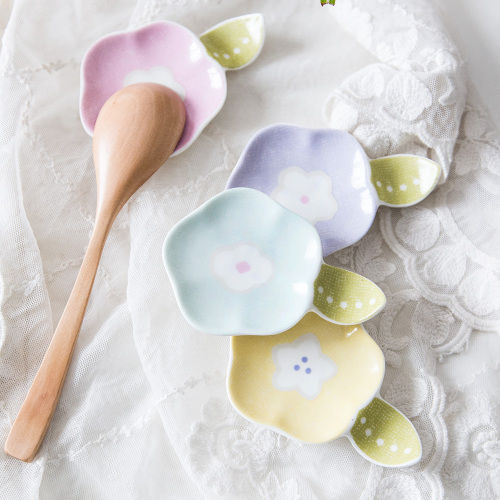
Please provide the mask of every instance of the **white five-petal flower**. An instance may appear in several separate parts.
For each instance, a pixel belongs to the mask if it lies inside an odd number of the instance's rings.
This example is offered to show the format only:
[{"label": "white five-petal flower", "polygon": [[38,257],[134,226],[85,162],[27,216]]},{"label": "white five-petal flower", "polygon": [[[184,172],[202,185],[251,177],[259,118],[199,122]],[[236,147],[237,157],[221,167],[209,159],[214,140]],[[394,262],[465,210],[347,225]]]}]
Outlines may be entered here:
[{"label": "white five-petal flower", "polygon": [[161,84],[173,90],[184,100],[186,95],[186,92],[183,86],[178,82],[177,82],[173,73],[170,69],[164,66],[156,66],[146,70],[134,70],[126,75],[123,85],[126,86],[138,83],[148,82]]},{"label": "white five-petal flower", "polygon": [[331,358],[323,353],[318,338],[312,333],[308,333],[301,336],[291,343],[284,343],[276,345],[272,348],[272,358],[276,367],[272,382],[274,387],[281,391],[295,390],[305,398],[312,400],[319,396],[324,382],[336,375],[338,370],[337,366]]},{"label": "white five-petal flower", "polygon": [[250,243],[244,242],[228,247],[219,248],[212,256],[211,262],[212,270],[216,277],[229,289],[236,292],[246,292],[253,288],[264,284],[270,280],[273,274],[273,266],[271,260],[256,246]]},{"label": "white five-petal flower", "polygon": [[298,167],[290,167],[280,172],[278,187],[272,192],[271,196],[279,203],[286,208],[308,220],[313,225],[318,222],[327,220],[332,218],[338,210],[338,204],[332,193],[332,182],[330,177],[322,171],[314,171],[309,173]]}]

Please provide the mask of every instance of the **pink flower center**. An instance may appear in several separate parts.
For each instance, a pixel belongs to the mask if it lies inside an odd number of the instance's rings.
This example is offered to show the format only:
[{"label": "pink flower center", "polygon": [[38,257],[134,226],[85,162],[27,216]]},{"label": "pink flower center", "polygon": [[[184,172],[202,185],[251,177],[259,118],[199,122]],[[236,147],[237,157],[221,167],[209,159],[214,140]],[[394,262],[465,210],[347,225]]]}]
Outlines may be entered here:
[{"label": "pink flower center", "polygon": [[239,273],[243,274],[247,272],[251,269],[251,267],[248,262],[244,261],[243,261],[236,264],[236,268]]},{"label": "pink flower center", "polygon": [[309,203],[310,199],[307,195],[303,195],[300,199],[300,201],[304,204],[305,204]]}]

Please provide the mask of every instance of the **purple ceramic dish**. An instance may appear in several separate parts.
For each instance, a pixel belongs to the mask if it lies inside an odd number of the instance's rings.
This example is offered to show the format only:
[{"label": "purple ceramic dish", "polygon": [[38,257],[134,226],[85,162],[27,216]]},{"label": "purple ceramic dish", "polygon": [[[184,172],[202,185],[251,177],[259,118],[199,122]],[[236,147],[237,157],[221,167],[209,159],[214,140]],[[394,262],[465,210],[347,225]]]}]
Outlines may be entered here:
[{"label": "purple ceramic dish", "polygon": [[315,226],[321,238],[324,257],[360,240],[372,225],[377,210],[380,205],[404,207],[418,203],[432,191],[437,183],[441,172],[439,165],[429,159],[410,155],[395,155],[370,161],[363,149],[356,139],[346,132],[329,129],[316,130],[282,124],[268,127],[258,132],[247,145],[228,181],[226,188],[249,187],[266,193],[285,207],[303,217]]}]

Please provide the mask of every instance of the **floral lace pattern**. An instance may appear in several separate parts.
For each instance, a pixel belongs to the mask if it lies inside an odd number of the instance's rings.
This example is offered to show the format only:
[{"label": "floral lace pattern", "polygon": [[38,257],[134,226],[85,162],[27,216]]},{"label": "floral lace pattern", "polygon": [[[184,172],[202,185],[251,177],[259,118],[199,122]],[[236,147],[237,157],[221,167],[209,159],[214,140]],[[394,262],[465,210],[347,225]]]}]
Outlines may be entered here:
[{"label": "floral lace pattern", "polygon": [[[380,275],[387,285],[379,282],[388,298],[388,304],[376,324],[372,320],[366,328],[383,349],[389,369],[385,396],[413,419],[422,437],[424,459],[411,476],[386,471],[371,474],[364,492],[366,498],[443,498],[445,489],[462,491],[465,499],[493,498],[498,495],[499,464],[497,426],[492,424],[498,408],[483,394],[477,402],[462,394],[462,406],[451,401],[443,405],[441,381],[433,377],[430,385],[421,378],[401,376],[416,369],[432,377],[436,361],[465,350],[474,329],[496,331],[500,325],[500,295],[498,239],[494,232],[485,237],[466,214],[479,213],[483,204],[487,207],[483,213],[492,213],[499,194],[500,144],[486,113],[471,92],[466,101],[461,59],[450,42],[440,39],[439,50],[430,51],[430,46],[436,44],[437,23],[430,23],[429,11],[422,2],[410,8],[409,2],[377,2],[376,11],[361,0],[357,2],[344,2],[334,15],[342,22],[348,16],[358,17],[363,5],[370,13],[373,27],[378,26],[372,18],[389,9],[399,13],[396,30],[385,30],[380,43],[366,41],[366,26],[352,29],[353,34],[384,63],[366,68],[348,78],[342,86],[334,91],[325,108],[325,115],[331,125],[352,132],[372,157],[405,152],[430,155],[443,165],[445,182],[423,204],[401,210],[381,208],[379,218],[384,251],[379,250],[377,259],[388,259],[392,254],[384,249],[386,244],[396,257],[392,271]],[[357,256],[366,244],[363,239],[357,246],[333,256],[351,269],[359,267]],[[395,270],[404,273],[409,287],[395,289]],[[433,417],[427,405],[440,402]],[[420,364],[415,358],[417,351],[426,361]],[[369,231],[371,242],[378,236],[377,231]],[[399,333],[405,325],[412,337]]]},{"label": "floral lace pattern", "polygon": [[[159,258],[148,260],[143,255],[156,255],[166,232],[174,223],[221,190],[250,135],[271,121],[300,116],[320,128],[318,95],[326,95],[327,64],[285,80],[296,55],[305,66],[315,53],[328,60],[323,46],[335,20],[322,15],[321,47],[311,38],[285,49],[282,41],[291,40],[304,24],[290,15],[283,29],[276,20],[256,73],[233,74],[226,108],[184,154],[170,160],[121,212],[109,236],[59,408],[39,456],[31,465],[0,456],[0,487],[3,498],[70,498],[76,489],[87,498],[230,498],[286,500],[336,498],[437,500],[450,498],[480,500],[500,497],[498,347],[493,332],[500,327],[500,240],[489,224],[500,198],[500,143],[484,109],[467,86],[461,58],[427,0],[341,0],[328,12],[379,61],[353,74],[334,90],[323,111],[329,126],[352,132],[372,158],[399,153],[428,155],[443,166],[446,180],[422,205],[402,210],[381,207],[372,229],[360,242],[329,257],[328,262],[367,276],[381,287],[389,300],[384,311],[364,326],[384,351],[387,368],[381,395],[412,420],[424,445],[422,462],[404,472],[380,468],[363,460],[343,438],[321,446],[299,444],[240,417],[227,402],[224,373],[228,352],[227,339],[203,336],[188,327],[179,314]],[[44,6],[35,9],[24,0],[16,0],[2,43],[0,85],[4,94],[1,139],[0,199],[10,200],[3,205],[0,270],[2,288],[0,333],[2,396],[0,403],[0,432],[4,440],[44,353],[73,284],[93,223],[95,188],[90,142],[78,121],[79,64],[87,46],[106,33],[166,18],[184,24],[198,34],[219,20],[240,14],[237,2],[201,0],[92,1],[75,14],[70,3],[58,0],[53,7],[67,23],[50,24]],[[257,10],[273,12],[277,2],[249,2]],[[296,0],[289,11],[304,13],[312,4]],[[277,86],[287,87],[286,100],[276,99]]]},{"label": "floral lace pattern", "polygon": [[[300,478],[293,475],[293,471],[285,471],[285,478],[279,479],[278,470],[287,469],[292,461],[299,459],[307,460],[318,455],[319,447],[310,445],[306,446],[296,444],[280,435],[243,419],[234,411],[224,398],[212,398],[202,407],[200,420],[194,423],[187,438],[188,461],[190,469],[202,482],[219,496],[254,498],[250,492],[255,492],[255,498],[287,500],[298,500],[303,498],[320,499],[308,486],[306,477]],[[372,483],[377,485],[372,496],[365,491],[361,498],[385,498],[390,499],[411,498],[422,498],[417,485],[417,479],[407,474],[395,474],[382,478],[384,469],[371,465],[368,484]],[[406,408],[408,416],[415,417],[421,413],[427,394],[426,383],[419,379],[420,393],[411,403],[413,410]],[[392,391],[403,391],[410,386],[404,382],[393,385]],[[385,396],[397,401],[401,400],[392,394],[390,389]],[[339,460],[334,450],[331,464]],[[306,453],[306,449],[314,448],[312,457]],[[408,400],[412,398],[413,394],[402,398]],[[427,454],[431,450],[427,444]],[[322,445],[326,450],[328,445]]]},{"label": "floral lace pattern", "polygon": [[260,426],[246,422],[234,412],[227,401],[222,399],[211,399],[202,408],[202,421],[195,422],[187,439],[188,455],[192,472],[200,476],[203,483],[220,495],[244,493],[261,482],[270,468],[271,457],[277,446],[284,439],[275,433]]},{"label": "floral lace pattern", "polygon": [[485,392],[479,392],[475,397],[467,397],[462,393],[454,393],[450,398],[445,415],[450,431],[450,447],[443,470],[445,479],[453,485],[463,488],[465,498],[497,498],[500,494],[500,406],[492,401]]}]

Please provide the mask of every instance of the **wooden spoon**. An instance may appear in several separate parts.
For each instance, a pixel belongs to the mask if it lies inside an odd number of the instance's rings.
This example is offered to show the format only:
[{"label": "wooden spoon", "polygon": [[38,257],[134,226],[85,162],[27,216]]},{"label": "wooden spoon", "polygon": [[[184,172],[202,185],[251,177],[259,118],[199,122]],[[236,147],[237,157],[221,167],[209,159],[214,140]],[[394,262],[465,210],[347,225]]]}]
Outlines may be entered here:
[{"label": "wooden spoon", "polygon": [[93,152],[97,181],[97,210],[95,227],[77,279],[65,309],[38,372],[9,434],[4,448],[6,453],[25,462],[31,462],[36,454],[46,433],[59,399],[85,312],[106,238],[117,215],[130,196],[152,176],[174,151],[183,131],[185,120],[185,110],[182,100],[175,92],[164,86],[150,83],[143,83],[125,87],[110,97],[101,109],[94,131]]}]

